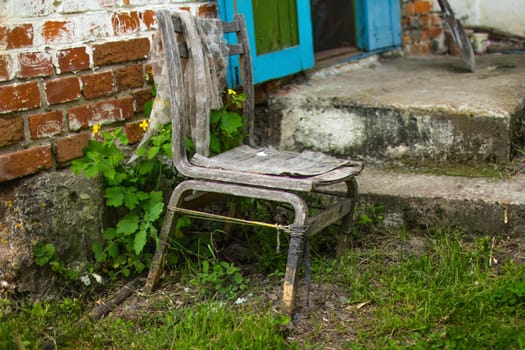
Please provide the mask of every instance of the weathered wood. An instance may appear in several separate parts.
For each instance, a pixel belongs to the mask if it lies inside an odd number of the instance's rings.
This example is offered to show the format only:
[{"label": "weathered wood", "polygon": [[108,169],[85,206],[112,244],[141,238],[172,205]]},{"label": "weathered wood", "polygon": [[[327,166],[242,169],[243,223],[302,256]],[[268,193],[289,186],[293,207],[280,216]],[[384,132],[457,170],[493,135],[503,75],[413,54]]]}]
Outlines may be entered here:
[{"label": "weathered wood", "polygon": [[303,257],[305,242],[305,227],[296,227],[294,231],[292,231],[290,241],[283,287],[283,295],[282,306],[285,312],[291,315],[294,313],[299,269]]},{"label": "weathered wood", "polygon": [[347,216],[351,211],[353,203],[353,199],[348,198],[342,200],[339,202],[322,211],[318,214],[308,219],[307,223],[308,225],[308,235],[310,236],[318,232],[336,222],[343,217]]},{"label": "weathered wood", "polygon": [[135,292],[138,287],[143,280],[141,277],[137,277],[125,285],[116,292],[109,300],[101,302],[93,309],[89,313],[86,318],[80,319],[79,324],[83,322],[87,319],[94,321],[99,320],[113,310],[113,308],[119,304],[125,299]]},{"label": "weathered wood", "polygon": [[[243,16],[236,13],[234,23],[223,23],[223,32],[236,32],[237,43],[230,45],[229,55],[240,55],[241,67],[239,81],[247,98],[243,108],[248,144],[211,158],[198,153],[188,160],[186,148],[185,122],[191,115],[183,98],[187,96],[182,92],[188,89],[182,76],[181,56],[188,56],[187,64],[198,64],[192,52],[195,48],[187,49],[188,42],[195,44],[194,30],[189,30],[194,39],[177,42],[176,36],[187,37],[188,17],[184,17],[184,21],[166,11],[159,11],[157,15],[166,55],[170,95],[169,99],[173,125],[173,162],[179,173],[189,179],[181,183],[173,190],[168,206],[168,212],[159,236],[160,243],[154,257],[146,285],[148,290],[152,290],[160,277],[164,252],[167,246],[169,235],[178,212],[206,219],[237,223],[266,226],[285,230],[292,233],[283,289],[283,307],[286,312],[293,313],[297,286],[297,277],[307,238],[342,218],[343,233],[347,234],[351,226],[351,220],[357,196],[357,185],[354,178],[363,169],[360,162],[334,158],[318,152],[305,152],[301,153],[281,151],[271,148],[254,147],[254,92],[250,48]],[[295,215],[293,223],[286,225],[237,219],[233,209],[226,215],[219,215],[199,210],[200,205],[223,195],[260,199],[288,203],[293,207]],[[323,186],[338,183],[347,183],[346,197],[338,193],[333,196],[339,201],[313,217],[308,218],[308,206],[300,193],[324,190],[323,194],[331,194]],[[309,254],[305,254],[305,268],[309,270]],[[209,128],[201,123],[201,132],[209,133]],[[189,91],[194,91],[195,87],[191,86]],[[192,193],[189,199],[186,193]]]}]

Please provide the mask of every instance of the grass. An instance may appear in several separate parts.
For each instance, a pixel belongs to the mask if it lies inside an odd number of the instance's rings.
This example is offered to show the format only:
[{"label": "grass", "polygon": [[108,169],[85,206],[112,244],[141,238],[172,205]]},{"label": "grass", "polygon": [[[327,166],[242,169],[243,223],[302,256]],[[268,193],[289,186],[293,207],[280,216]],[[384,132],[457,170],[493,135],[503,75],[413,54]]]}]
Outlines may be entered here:
[{"label": "grass", "polygon": [[339,274],[345,277],[345,282],[352,289],[351,293],[357,301],[372,300],[374,319],[359,331],[359,344],[353,344],[353,349],[398,349],[402,348],[425,349],[525,349],[525,266],[509,262],[494,266],[494,252],[488,239],[481,238],[468,242],[453,234],[442,234],[431,241],[423,255],[405,254],[401,251],[352,252],[341,260]]},{"label": "grass", "polygon": [[454,164],[439,162],[408,162],[405,165],[393,164],[388,165],[387,168],[395,171],[404,172],[408,171],[409,172],[421,174],[451,176],[477,178],[485,178],[493,180],[505,179],[509,177],[507,165],[497,164]]},{"label": "grass", "polygon": [[[316,258],[315,282],[326,285],[335,285],[345,291],[347,298],[328,312],[320,305],[292,327],[288,318],[277,311],[261,298],[250,298],[250,302],[238,305],[231,299],[211,301],[199,296],[193,302],[188,297],[182,306],[175,304],[173,298],[157,301],[153,310],[149,307],[135,311],[131,318],[115,315],[97,322],[89,322],[79,325],[76,321],[86,310],[86,305],[78,300],[66,298],[57,303],[16,304],[5,298],[0,305],[3,314],[0,321],[0,349],[41,349],[43,345],[56,343],[59,349],[268,349],[324,348],[323,339],[329,338],[333,342],[330,347],[345,349],[525,349],[525,267],[523,263],[505,260],[502,248],[487,237],[468,238],[457,233],[437,232],[431,236],[417,239],[425,242],[416,249],[411,248],[409,234],[401,239],[394,240],[381,237],[373,243],[357,242],[349,254],[337,259]],[[252,285],[247,288],[252,295],[264,295],[266,289]]]}]

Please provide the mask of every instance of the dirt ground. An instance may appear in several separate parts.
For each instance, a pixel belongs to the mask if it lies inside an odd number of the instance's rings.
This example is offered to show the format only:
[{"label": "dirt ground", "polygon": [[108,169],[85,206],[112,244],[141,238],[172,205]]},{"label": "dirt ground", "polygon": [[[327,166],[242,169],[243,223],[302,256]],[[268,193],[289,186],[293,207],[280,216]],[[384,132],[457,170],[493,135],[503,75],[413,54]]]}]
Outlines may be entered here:
[{"label": "dirt ground", "polygon": [[[357,340],[357,330],[365,328],[374,318],[374,304],[369,301],[349,303],[352,299],[346,287],[339,283],[317,282],[325,280],[322,276],[316,275],[311,286],[310,307],[305,306],[305,287],[302,283],[298,293],[296,313],[292,321],[284,331],[288,340],[295,341],[306,348],[318,344],[324,349],[338,349],[347,348]],[[158,289],[153,293],[144,293],[141,288],[119,305],[109,316],[118,318],[134,320],[146,314],[164,312],[167,304],[175,309],[182,308],[203,299],[193,285],[176,282],[176,277],[167,276],[162,281]],[[248,305],[256,300],[257,307],[264,307],[279,310],[282,291],[282,278],[275,276],[270,277],[249,272],[254,268],[243,265],[243,273],[250,281],[243,305]],[[361,242],[363,248],[375,246],[379,249],[393,252],[392,257],[400,249],[413,254],[420,254],[424,252],[431,237],[413,237],[404,240],[388,238],[381,236],[368,237],[366,242]],[[525,237],[501,237],[493,240],[495,253],[493,262],[496,266],[503,261],[510,261],[525,263]]]}]

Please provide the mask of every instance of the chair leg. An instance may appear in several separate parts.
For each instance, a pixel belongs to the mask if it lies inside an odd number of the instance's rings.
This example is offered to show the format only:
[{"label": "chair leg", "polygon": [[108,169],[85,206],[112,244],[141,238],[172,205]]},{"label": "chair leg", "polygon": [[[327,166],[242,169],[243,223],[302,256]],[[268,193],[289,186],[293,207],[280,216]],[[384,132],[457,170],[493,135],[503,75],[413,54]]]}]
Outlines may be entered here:
[{"label": "chair leg", "polygon": [[353,178],[347,182],[347,197],[352,199],[352,205],[350,210],[348,214],[341,219],[341,227],[340,231],[337,235],[336,256],[339,257],[343,255],[348,251],[349,247],[349,236],[351,232],[353,224],[353,219],[355,207],[357,201],[358,191],[357,181]]},{"label": "chair leg", "polygon": [[159,239],[159,245],[156,250],[154,255],[150,269],[148,274],[145,287],[146,291],[151,292],[154,290],[157,283],[162,273],[163,267],[164,254],[166,249],[168,245],[168,240],[171,230],[173,223],[176,219],[177,216],[174,211],[168,209],[165,218],[160,234]]},{"label": "chair leg", "polygon": [[286,269],[283,290],[283,309],[287,314],[292,315],[294,311],[299,267],[303,256],[306,236],[305,235],[306,231],[305,227],[301,227],[292,229]]}]

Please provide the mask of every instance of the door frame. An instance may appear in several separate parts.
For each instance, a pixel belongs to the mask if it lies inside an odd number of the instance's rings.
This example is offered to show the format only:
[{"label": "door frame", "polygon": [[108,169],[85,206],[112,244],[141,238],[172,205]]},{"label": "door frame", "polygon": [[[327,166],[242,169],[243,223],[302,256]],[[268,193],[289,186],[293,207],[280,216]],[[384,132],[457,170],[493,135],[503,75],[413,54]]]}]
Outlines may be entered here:
[{"label": "door frame", "polygon": [[[252,56],[254,83],[259,83],[273,79],[290,75],[313,67],[315,62],[313,48],[312,24],[311,19],[309,1],[306,5],[305,0],[296,0],[298,21],[298,29],[299,45],[281,50],[257,55],[254,25],[253,9],[251,0],[217,0],[220,18],[227,21],[232,21],[235,13],[238,12],[244,14],[247,28]],[[235,67],[234,62],[230,63]],[[231,79],[236,79],[232,75]]]}]

